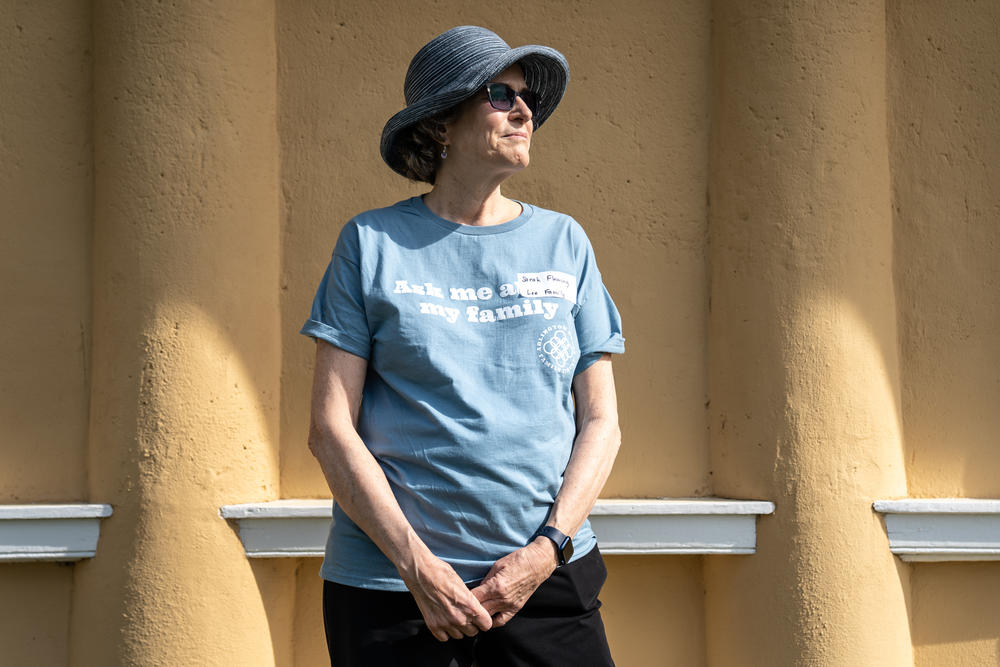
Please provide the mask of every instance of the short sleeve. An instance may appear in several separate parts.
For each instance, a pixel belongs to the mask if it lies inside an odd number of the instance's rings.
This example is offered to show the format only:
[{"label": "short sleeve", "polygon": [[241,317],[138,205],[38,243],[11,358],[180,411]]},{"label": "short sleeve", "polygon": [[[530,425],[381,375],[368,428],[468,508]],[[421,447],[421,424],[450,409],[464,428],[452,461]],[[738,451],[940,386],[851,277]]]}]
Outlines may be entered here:
[{"label": "short sleeve", "polygon": [[580,351],[580,359],[573,374],[578,374],[594,363],[605,353],[619,354],[625,351],[620,314],[603,282],[591,245],[587,239],[580,273],[577,303],[575,310],[575,324]]},{"label": "short sleeve", "polygon": [[314,297],[309,318],[300,330],[301,334],[324,340],[339,348],[366,359],[370,356],[371,340],[360,273],[360,252],[356,225],[350,223],[342,230],[330,262]]}]

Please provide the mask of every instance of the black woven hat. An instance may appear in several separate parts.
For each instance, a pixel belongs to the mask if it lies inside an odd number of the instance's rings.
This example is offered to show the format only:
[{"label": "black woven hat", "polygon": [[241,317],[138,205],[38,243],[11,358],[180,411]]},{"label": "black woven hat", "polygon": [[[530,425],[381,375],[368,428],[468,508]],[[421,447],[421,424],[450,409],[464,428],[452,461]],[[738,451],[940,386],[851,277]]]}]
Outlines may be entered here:
[{"label": "black woven hat", "polygon": [[547,46],[529,45],[512,48],[492,31],[478,26],[459,26],[446,31],[423,46],[411,60],[404,83],[405,109],[391,117],[383,129],[380,147],[382,158],[395,172],[405,175],[403,161],[394,148],[400,132],[417,122],[447,109],[474,95],[491,80],[515,63],[521,63],[527,87],[538,95],[538,107],[533,115],[534,128],[540,127],[560,102],[569,81],[569,65],[561,53]]}]

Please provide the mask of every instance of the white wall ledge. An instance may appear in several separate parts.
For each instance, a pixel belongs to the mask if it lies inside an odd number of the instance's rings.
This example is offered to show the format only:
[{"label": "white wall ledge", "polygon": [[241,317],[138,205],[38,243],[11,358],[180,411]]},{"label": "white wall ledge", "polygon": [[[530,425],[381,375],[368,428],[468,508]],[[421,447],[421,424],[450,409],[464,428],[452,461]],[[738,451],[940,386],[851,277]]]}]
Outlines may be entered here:
[{"label": "white wall ledge", "polygon": [[[599,499],[589,518],[604,554],[753,554],[756,547],[756,520],[758,515],[772,513],[775,505],[768,501],[754,501],[711,498],[685,499]],[[221,517],[238,522],[240,536],[248,557],[257,558],[290,557],[319,557],[323,555],[332,512],[331,500],[286,499],[276,501],[222,506]]]},{"label": "white wall ledge", "polygon": [[1000,561],[1000,500],[960,498],[912,499],[878,500],[873,503],[874,510],[884,515],[891,551],[905,561]]},{"label": "white wall ledge", "polygon": [[27,505],[0,505],[0,562],[65,561],[74,561],[95,556],[99,537],[100,520],[113,514],[111,506],[104,504],[31,504]]}]

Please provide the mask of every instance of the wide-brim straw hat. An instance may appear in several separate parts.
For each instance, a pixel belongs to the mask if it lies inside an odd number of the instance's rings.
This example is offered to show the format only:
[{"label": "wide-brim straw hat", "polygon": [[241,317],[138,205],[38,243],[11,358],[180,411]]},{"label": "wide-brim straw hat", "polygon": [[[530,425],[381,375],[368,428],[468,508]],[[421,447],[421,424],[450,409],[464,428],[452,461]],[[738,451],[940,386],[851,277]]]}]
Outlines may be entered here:
[{"label": "wide-brim straw hat", "polygon": [[423,46],[411,60],[404,83],[405,108],[390,118],[383,129],[380,147],[382,157],[393,170],[405,176],[404,161],[395,148],[400,133],[419,121],[446,110],[476,94],[495,77],[516,63],[521,63],[527,88],[536,93],[539,104],[533,115],[534,128],[540,127],[556,108],[564,94],[569,81],[569,66],[564,56],[553,48],[539,45],[529,45],[512,48],[500,37],[488,29],[476,26],[459,26],[446,31]]}]

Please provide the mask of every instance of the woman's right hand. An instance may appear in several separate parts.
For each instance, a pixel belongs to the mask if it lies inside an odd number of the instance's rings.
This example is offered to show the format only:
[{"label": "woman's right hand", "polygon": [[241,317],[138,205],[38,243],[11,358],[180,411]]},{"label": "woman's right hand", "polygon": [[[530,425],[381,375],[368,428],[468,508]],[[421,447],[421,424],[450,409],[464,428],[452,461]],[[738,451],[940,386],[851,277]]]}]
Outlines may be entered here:
[{"label": "woman's right hand", "polygon": [[443,642],[451,638],[459,639],[465,636],[473,636],[492,627],[492,618],[450,565],[427,551],[422,555],[414,557],[403,575],[403,579],[416,601],[428,628],[436,639]]}]

